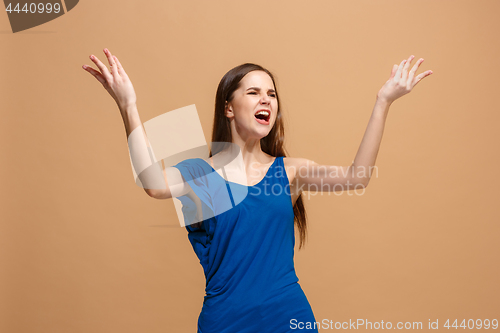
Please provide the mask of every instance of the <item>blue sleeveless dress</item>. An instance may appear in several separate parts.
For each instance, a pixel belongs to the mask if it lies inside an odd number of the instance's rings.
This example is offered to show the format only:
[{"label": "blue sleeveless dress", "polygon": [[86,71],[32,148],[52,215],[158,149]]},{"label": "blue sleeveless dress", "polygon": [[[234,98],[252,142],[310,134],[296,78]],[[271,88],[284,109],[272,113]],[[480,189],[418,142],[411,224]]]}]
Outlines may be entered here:
[{"label": "blue sleeveless dress", "polygon": [[[213,169],[211,165],[201,158],[186,159],[174,166],[179,169],[184,179],[188,183],[199,200],[186,196],[177,197],[182,203],[182,208],[189,240],[204,270],[206,281],[205,295],[201,312],[198,319],[197,333],[278,333],[302,331],[318,332],[313,311],[298,281],[294,266],[294,216],[288,179],[281,156],[276,158],[264,177],[258,184],[249,187],[244,185],[227,181]],[[197,208],[201,205],[204,218],[201,224],[187,224],[195,219]]]}]

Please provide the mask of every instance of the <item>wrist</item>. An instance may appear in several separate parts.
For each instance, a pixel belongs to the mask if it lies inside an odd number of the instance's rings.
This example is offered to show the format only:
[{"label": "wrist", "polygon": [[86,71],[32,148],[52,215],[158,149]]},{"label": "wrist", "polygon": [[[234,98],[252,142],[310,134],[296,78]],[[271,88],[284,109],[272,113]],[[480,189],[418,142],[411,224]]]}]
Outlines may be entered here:
[{"label": "wrist", "polygon": [[120,112],[123,115],[127,115],[132,114],[137,112],[137,107],[136,103],[129,103],[131,104],[122,105],[118,105]]},{"label": "wrist", "polygon": [[391,105],[393,101],[381,96],[377,95],[376,100],[376,102],[380,104],[384,104]]},{"label": "wrist", "polygon": [[381,97],[377,96],[376,101],[376,105],[379,105],[385,108],[388,107],[386,108],[390,107],[393,102],[392,100],[389,100],[383,97]]},{"label": "wrist", "polygon": [[385,118],[387,115],[389,111],[390,106],[392,103],[392,101],[389,101],[383,98],[380,98],[378,96],[373,110],[373,114],[382,116]]}]

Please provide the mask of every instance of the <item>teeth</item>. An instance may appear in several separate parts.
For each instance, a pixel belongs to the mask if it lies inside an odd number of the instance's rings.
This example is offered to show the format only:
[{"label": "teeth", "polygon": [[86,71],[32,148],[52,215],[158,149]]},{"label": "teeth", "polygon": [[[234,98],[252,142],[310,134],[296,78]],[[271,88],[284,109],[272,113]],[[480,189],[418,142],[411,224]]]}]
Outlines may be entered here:
[{"label": "teeth", "polygon": [[265,111],[260,111],[254,115],[257,115],[262,114],[266,116],[269,116],[269,112]]}]

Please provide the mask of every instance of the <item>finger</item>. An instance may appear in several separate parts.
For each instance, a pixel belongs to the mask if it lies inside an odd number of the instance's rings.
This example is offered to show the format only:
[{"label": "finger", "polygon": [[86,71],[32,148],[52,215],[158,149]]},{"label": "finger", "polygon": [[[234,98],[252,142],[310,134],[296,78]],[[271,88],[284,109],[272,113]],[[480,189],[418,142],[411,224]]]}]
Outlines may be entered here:
[{"label": "finger", "polygon": [[100,83],[104,85],[106,82],[105,78],[103,76],[101,73],[86,65],[83,65],[82,68],[94,76]]},{"label": "finger", "polygon": [[430,69],[429,71],[427,71],[418,75],[415,79],[415,81],[412,88],[419,82],[424,78],[432,74],[433,73]]},{"label": "finger", "polygon": [[408,82],[410,82],[410,85],[413,85],[413,82],[415,73],[420,65],[424,60],[423,58],[420,58],[417,62],[413,67],[409,74],[408,78]]},{"label": "finger", "polygon": [[107,68],[98,58],[93,55],[91,55],[90,58],[97,66],[100,70],[102,74],[103,77],[107,80],[111,81],[113,78],[112,74],[111,74]]},{"label": "finger", "polygon": [[103,50],[107,58],[110,65],[112,75],[114,76],[118,75],[118,72],[116,63],[113,56],[107,48],[106,48]]},{"label": "finger", "polygon": [[397,70],[398,66],[397,64],[394,64],[392,69],[390,79],[393,79]]},{"label": "finger", "polygon": [[404,63],[405,65],[406,60],[403,60],[398,67],[398,69],[393,79],[394,79],[395,82],[399,81],[401,79],[401,75],[403,67]]},{"label": "finger", "polygon": [[116,56],[113,56],[115,61],[116,62],[118,71],[120,75],[127,77],[127,75],[122,66],[120,62]]},{"label": "finger", "polygon": [[412,54],[407,60],[403,68],[402,76],[402,80],[405,84],[407,82],[408,74],[408,69],[412,60],[413,60],[414,56]]}]

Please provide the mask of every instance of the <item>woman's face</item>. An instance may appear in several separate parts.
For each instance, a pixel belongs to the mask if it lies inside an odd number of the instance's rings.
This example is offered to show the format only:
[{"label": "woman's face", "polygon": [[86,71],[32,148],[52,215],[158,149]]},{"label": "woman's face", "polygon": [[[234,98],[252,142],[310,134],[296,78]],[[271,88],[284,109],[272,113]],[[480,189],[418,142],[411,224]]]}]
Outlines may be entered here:
[{"label": "woman's face", "polygon": [[231,120],[235,121],[234,125],[240,136],[244,138],[256,138],[260,139],[268,135],[274,125],[277,115],[278,104],[272,79],[265,71],[255,70],[246,74],[240,82],[240,87],[234,92],[232,101],[226,104],[226,116]]}]

